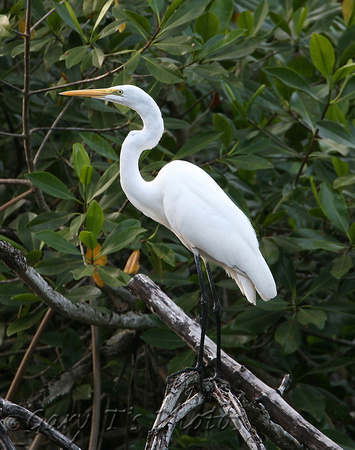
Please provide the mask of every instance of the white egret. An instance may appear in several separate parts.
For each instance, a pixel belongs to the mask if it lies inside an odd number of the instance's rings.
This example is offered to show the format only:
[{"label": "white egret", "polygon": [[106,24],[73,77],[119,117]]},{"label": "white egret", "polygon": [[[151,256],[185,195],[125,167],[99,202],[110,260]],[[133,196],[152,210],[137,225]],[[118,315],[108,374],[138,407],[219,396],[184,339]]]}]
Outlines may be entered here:
[{"label": "white egret", "polygon": [[213,179],[203,170],[190,162],[175,160],[165,165],[154,179],[148,182],[143,179],[139,170],[139,157],[143,151],[154,148],[160,140],[164,130],[164,124],[160,109],[150,95],[138,87],[131,85],[123,85],[110,88],[68,91],[61,94],[70,96],[91,97],[124,105],[136,111],[143,121],[143,129],[139,131],[130,131],[123,143],[120,156],[120,179],[123,191],[134,206],[146,215],[171,230],[194,255],[201,288],[202,320],[200,349],[196,367],[202,371],[204,338],[206,329],[208,296],[202,270],[200,256],[204,261],[212,292],[217,325],[217,350],[216,375],[220,377],[220,304],[213,285],[211,273],[208,265],[208,261],[223,267],[229,276],[233,278],[249,302],[256,304],[256,290],[264,301],[276,296],[276,285],[270,270],[261,253],[255,232],[248,218],[233,202]]}]

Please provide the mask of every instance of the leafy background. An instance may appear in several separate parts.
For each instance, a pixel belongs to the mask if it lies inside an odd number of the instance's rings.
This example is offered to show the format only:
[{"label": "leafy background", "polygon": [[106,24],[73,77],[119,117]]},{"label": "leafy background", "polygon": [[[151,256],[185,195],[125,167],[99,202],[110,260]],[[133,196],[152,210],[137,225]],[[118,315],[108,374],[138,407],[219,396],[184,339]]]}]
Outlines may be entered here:
[{"label": "leafy background", "polygon": [[[142,157],[142,175],[150,180],[164,164],[176,158],[187,159],[204,168],[251,219],[258,233],[260,245],[278,284],[278,297],[269,303],[248,304],[222,270],[216,267],[214,274],[223,306],[223,349],[275,388],[287,372],[293,380],[286,399],[310,421],[344,448],[355,448],[355,379],[354,227],[355,65],[355,0],[334,1],[230,0],[154,0],[59,2],[33,2],[26,28],[26,3],[6,1],[0,16],[1,68],[0,234],[23,251],[29,263],[56,289],[74,302],[89,302],[101,311],[145,310],[142,304],[127,297],[124,286],[138,267],[160,285],[185,311],[196,317],[199,313],[198,285],[192,257],[171,233],[140,214],[127,202],[118,181],[120,146],[129,129],[141,128],[140,120],[133,111],[94,100],[68,99],[58,95],[68,84],[72,89],[134,83],[152,94],[162,110],[166,130],[158,147]],[[141,448],[163,395],[165,375],[194,362],[194,356],[176,336],[155,319],[157,327],[141,332],[124,356],[110,360],[102,370],[102,411],[119,411],[111,428],[104,421],[100,426],[101,448]],[[1,339],[0,368],[1,397],[5,395],[29,344],[48,309],[1,263],[0,284]],[[13,399],[25,403],[47,382],[91,352],[89,327],[54,314],[34,353]],[[90,430],[90,415],[94,380],[90,371],[76,380],[73,390],[42,406],[42,416],[67,418],[64,432],[85,448]],[[238,438],[216,418],[211,429],[206,418],[197,426],[183,427],[174,434],[179,447],[239,448]],[[100,328],[99,337],[102,346],[115,332]],[[209,334],[214,337],[213,314]]]}]

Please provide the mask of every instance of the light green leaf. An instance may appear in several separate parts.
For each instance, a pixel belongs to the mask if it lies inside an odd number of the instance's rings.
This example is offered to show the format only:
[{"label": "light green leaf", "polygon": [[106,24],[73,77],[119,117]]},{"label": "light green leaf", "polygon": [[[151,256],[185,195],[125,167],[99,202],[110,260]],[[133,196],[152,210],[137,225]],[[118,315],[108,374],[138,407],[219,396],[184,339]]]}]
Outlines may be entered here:
[{"label": "light green leaf", "polygon": [[341,80],[355,71],[355,63],[351,62],[353,61],[351,59],[347,64],[338,68],[335,72],[332,77],[334,83]]},{"label": "light green leaf", "polygon": [[102,246],[101,250],[98,256],[101,256],[116,252],[123,248],[127,247],[141,234],[147,230],[140,227],[133,227],[124,230],[117,234],[116,234],[115,230],[113,230]]},{"label": "light green leaf", "polygon": [[31,181],[31,183],[48,194],[52,195],[54,197],[64,199],[72,200],[76,200],[74,195],[70,191],[64,183],[51,173],[47,172],[35,172],[26,174],[25,175],[26,178]]},{"label": "light green leaf", "polygon": [[94,198],[107,190],[111,184],[115,181],[119,174],[119,161],[117,161],[107,169],[98,182],[94,192],[90,198],[86,200],[90,203]]},{"label": "light green leaf", "polygon": [[104,18],[111,5],[113,1],[114,0],[108,0],[102,8],[96,20],[95,24],[93,28],[92,33],[94,33],[96,29]]},{"label": "light green leaf", "polygon": [[101,49],[95,46],[92,52],[92,62],[95,67],[100,68],[102,65],[103,64],[105,55]]},{"label": "light green leaf", "polygon": [[330,185],[326,183],[322,183],[319,195],[320,204],[323,212],[333,225],[336,227],[346,235],[348,236],[349,224],[349,215],[346,202],[342,194],[337,191]]},{"label": "light green leaf", "polygon": [[12,35],[13,34],[11,28],[10,22],[8,16],[1,14],[0,15],[0,37],[8,37]]},{"label": "light green leaf", "polygon": [[85,166],[89,166],[90,164],[90,159],[86,151],[82,145],[78,143],[74,143],[76,144],[73,144],[73,163],[75,171],[79,179],[81,172],[82,168]]},{"label": "light green leaf", "polygon": [[310,42],[310,52],[311,58],[315,66],[327,79],[332,72],[334,66],[335,60],[335,55],[333,47],[330,41],[325,37],[317,33],[313,33]]},{"label": "light green leaf", "polygon": [[355,143],[352,137],[348,131],[345,126],[337,122],[326,120],[322,120],[316,123],[317,128],[318,126],[319,131],[319,135],[323,138],[330,139],[337,143],[353,148],[355,148]]},{"label": "light green leaf", "polygon": [[36,232],[36,237],[41,240],[50,247],[51,247],[58,251],[62,253],[74,255],[81,255],[80,251],[70,242],[64,238],[61,234],[50,230],[45,231]]},{"label": "light green leaf", "polygon": [[174,0],[170,6],[168,7],[164,16],[161,23],[161,30],[157,37],[159,37],[164,34],[168,33],[176,32],[175,28],[180,27],[183,29],[187,27],[192,21],[204,13],[206,7],[210,0],[194,0],[193,2],[182,0]]},{"label": "light green leaf", "polygon": [[224,132],[218,131],[206,131],[192,138],[182,146],[176,154],[173,159],[181,159],[185,157],[196,153],[203,149],[208,145],[216,141]]},{"label": "light green leaf", "polygon": [[91,231],[95,237],[96,238],[98,237],[101,231],[103,225],[104,219],[104,214],[99,204],[94,200],[90,205],[86,213],[86,221],[85,219],[86,230]]},{"label": "light green leaf", "polygon": [[116,161],[119,159],[117,155],[110,144],[103,138],[99,134],[88,132],[83,133],[79,133],[81,137],[88,146],[103,157]]},{"label": "light green leaf", "polygon": [[91,166],[83,166],[81,170],[80,176],[79,179],[85,188],[86,187],[91,183],[93,172],[93,167]]},{"label": "light green leaf", "polygon": [[205,45],[202,52],[199,56],[199,59],[204,59],[206,62],[214,60],[215,61],[221,60],[225,58],[221,50],[225,48],[232,44],[240,37],[245,33],[245,29],[237,29],[233,30],[225,35],[218,35],[211,38]]},{"label": "light green leaf", "polygon": [[92,250],[93,250],[97,247],[98,243],[98,242],[93,232],[89,231],[81,231],[79,235],[79,238],[80,240],[84,245]]},{"label": "light green leaf", "polygon": [[79,34],[80,34],[84,41],[87,42],[87,39],[80,25],[72,8],[68,2],[69,1],[65,1],[64,4],[58,3],[54,3],[54,6],[58,14],[66,24]]},{"label": "light green leaf", "polygon": [[254,20],[253,16],[250,11],[246,10],[244,11],[243,11],[239,14],[237,23],[239,28],[241,29],[245,29],[248,36],[250,36],[253,34]]},{"label": "light green leaf", "polygon": [[118,268],[114,267],[106,266],[102,266],[98,265],[97,270],[102,280],[106,285],[114,287],[125,286],[127,285],[131,278],[131,276],[127,274]]}]

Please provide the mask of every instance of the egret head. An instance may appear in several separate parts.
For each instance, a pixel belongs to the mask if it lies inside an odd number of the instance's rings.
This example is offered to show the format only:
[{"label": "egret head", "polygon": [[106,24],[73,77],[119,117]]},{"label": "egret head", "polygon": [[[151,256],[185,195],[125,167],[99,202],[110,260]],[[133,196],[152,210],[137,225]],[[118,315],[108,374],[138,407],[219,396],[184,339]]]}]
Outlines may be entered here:
[{"label": "egret head", "polygon": [[[151,122],[156,128],[161,127],[161,134],[163,131],[163,125],[160,111],[157,105],[150,95],[140,88],[133,85],[123,85],[119,86],[115,86],[108,88],[67,91],[59,93],[62,95],[95,98],[97,99],[117,103],[129,107],[137,112],[142,118],[145,123]],[[161,124],[157,125],[156,121],[161,122]]]}]

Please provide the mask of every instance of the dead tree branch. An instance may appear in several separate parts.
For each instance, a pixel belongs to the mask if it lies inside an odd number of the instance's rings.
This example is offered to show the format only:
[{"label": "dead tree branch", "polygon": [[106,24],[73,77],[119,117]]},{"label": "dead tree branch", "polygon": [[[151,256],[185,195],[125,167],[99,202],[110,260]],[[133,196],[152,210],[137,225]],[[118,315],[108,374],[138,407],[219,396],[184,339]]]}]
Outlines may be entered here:
[{"label": "dead tree branch", "polygon": [[[286,402],[276,390],[271,388],[256,377],[249,370],[232,359],[226,353],[222,352],[222,373],[225,380],[235,389],[243,392],[249,403],[255,406],[260,404],[261,408],[266,409],[273,423],[281,427],[297,441],[311,449],[320,450],[330,449],[335,450],[342,450],[340,447],[307,421]],[[200,326],[192,320],[166,295],[146,275],[138,274],[129,283],[130,290],[142,300],[151,311],[155,314],[197,353],[199,349],[200,333]],[[216,346],[212,340],[206,337],[204,352],[204,360],[207,365],[214,366],[216,357]],[[264,433],[278,445],[282,448],[291,448],[282,444],[277,444],[271,428],[268,432],[265,428]]]},{"label": "dead tree branch", "polygon": [[121,315],[116,313],[106,314],[99,312],[86,303],[73,303],[58,292],[52,289],[48,283],[32,267],[28,266],[25,258],[22,253],[7,242],[0,240],[0,258],[25,284],[53,310],[72,320],[76,320],[87,324],[113,328],[134,329],[146,329],[155,326],[148,315],[129,312]]}]

